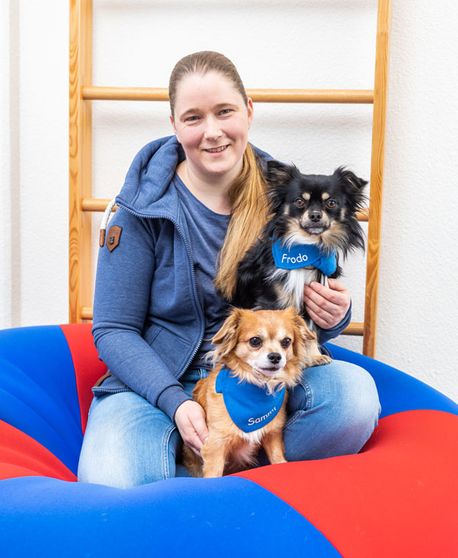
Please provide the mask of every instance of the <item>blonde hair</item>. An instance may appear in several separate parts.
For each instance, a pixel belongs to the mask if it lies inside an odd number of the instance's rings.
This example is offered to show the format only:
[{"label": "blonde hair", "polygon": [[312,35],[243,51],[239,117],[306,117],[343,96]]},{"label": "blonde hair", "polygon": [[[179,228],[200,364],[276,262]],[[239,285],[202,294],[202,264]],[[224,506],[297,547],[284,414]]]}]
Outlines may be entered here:
[{"label": "blonde hair", "polygon": [[[231,299],[236,286],[237,270],[239,263],[247,251],[257,240],[268,218],[268,207],[266,195],[266,184],[253,149],[248,143],[243,156],[243,162],[241,172],[232,185],[229,192],[229,199],[231,206],[231,217],[224,243],[219,256],[219,265],[214,285],[225,298]],[[180,81],[186,76],[193,73],[205,74],[212,71],[218,73],[227,78],[241,95],[247,107],[248,100],[243,83],[234,64],[222,54],[212,51],[202,51],[188,55],[177,62],[171,74],[169,82],[169,98],[172,117],[174,116],[177,88]]]}]

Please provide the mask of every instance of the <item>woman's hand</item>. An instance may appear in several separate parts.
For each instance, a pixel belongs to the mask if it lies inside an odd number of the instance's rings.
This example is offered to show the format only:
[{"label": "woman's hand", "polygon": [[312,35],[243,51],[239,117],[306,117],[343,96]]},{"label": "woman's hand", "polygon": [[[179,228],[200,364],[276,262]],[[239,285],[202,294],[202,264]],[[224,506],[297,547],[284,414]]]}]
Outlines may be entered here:
[{"label": "woman's hand", "polygon": [[345,316],[350,306],[351,299],[348,291],[343,284],[334,279],[328,279],[329,287],[324,286],[317,282],[313,282],[304,288],[304,301],[308,314],[316,325],[323,329],[331,329],[339,324]]},{"label": "woman's hand", "polygon": [[201,405],[196,402],[191,400],[187,400],[180,405],[176,410],[174,419],[185,445],[191,448],[195,453],[200,454],[200,451],[208,435],[205,413]]}]

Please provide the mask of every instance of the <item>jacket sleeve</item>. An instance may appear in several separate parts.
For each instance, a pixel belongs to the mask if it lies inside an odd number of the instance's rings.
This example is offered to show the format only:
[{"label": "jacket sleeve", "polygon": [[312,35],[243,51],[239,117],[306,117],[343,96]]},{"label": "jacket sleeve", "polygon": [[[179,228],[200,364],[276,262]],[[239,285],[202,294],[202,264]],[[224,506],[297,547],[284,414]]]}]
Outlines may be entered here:
[{"label": "jacket sleeve", "polygon": [[322,345],[327,342],[339,336],[342,332],[349,324],[351,320],[352,312],[352,306],[351,304],[345,316],[340,323],[333,328],[329,329],[323,329],[317,326],[316,325],[317,330],[318,340],[319,344]]},{"label": "jacket sleeve", "polygon": [[112,374],[118,378],[131,389],[168,414],[172,420],[178,406],[186,400],[191,399],[184,391],[182,386],[165,364],[158,353],[152,349],[142,335],[147,314],[150,306],[151,287],[155,269],[155,241],[151,222],[139,218],[120,208],[111,220],[108,229],[116,226],[121,228],[119,244],[111,251],[107,248],[110,235],[108,231],[106,245],[99,250],[94,301],[93,336],[96,347],[101,358],[106,364]]}]

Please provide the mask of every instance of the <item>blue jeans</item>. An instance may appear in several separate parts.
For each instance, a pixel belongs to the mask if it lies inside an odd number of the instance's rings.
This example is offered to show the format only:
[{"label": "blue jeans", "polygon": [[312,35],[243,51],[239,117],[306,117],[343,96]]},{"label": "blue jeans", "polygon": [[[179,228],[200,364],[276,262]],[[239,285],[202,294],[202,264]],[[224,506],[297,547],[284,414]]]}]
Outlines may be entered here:
[{"label": "blue jeans", "polygon": [[[177,476],[188,476],[186,469],[179,463],[181,438],[175,425],[167,415],[134,392],[122,392],[95,398],[91,406],[78,468],[79,481],[126,488]],[[288,461],[298,461],[357,453],[370,437],[378,421],[380,405],[374,381],[367,371],[353,364],[341,361],[334,361],[328,365],[309,368],[305,371],[302,382],[290,392],[288,403],[288,420],[284,429],[285,454]],[[204,370],[193,370],[185,373],[181,381],[186,392],[191,393],[196,381],[208,373]]]}]

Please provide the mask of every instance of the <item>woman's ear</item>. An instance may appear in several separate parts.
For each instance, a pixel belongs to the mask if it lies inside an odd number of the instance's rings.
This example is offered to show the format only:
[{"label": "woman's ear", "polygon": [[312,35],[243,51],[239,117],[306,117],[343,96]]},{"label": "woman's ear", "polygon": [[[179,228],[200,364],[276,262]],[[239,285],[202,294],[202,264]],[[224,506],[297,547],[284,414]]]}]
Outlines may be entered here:
[{"label": "woman's ear", "polygon": [[247,103],[248,123],[248,128],[250,128],[253,119],[254,111],[254,107],[252,99],[249,96],[247,99]]}]

